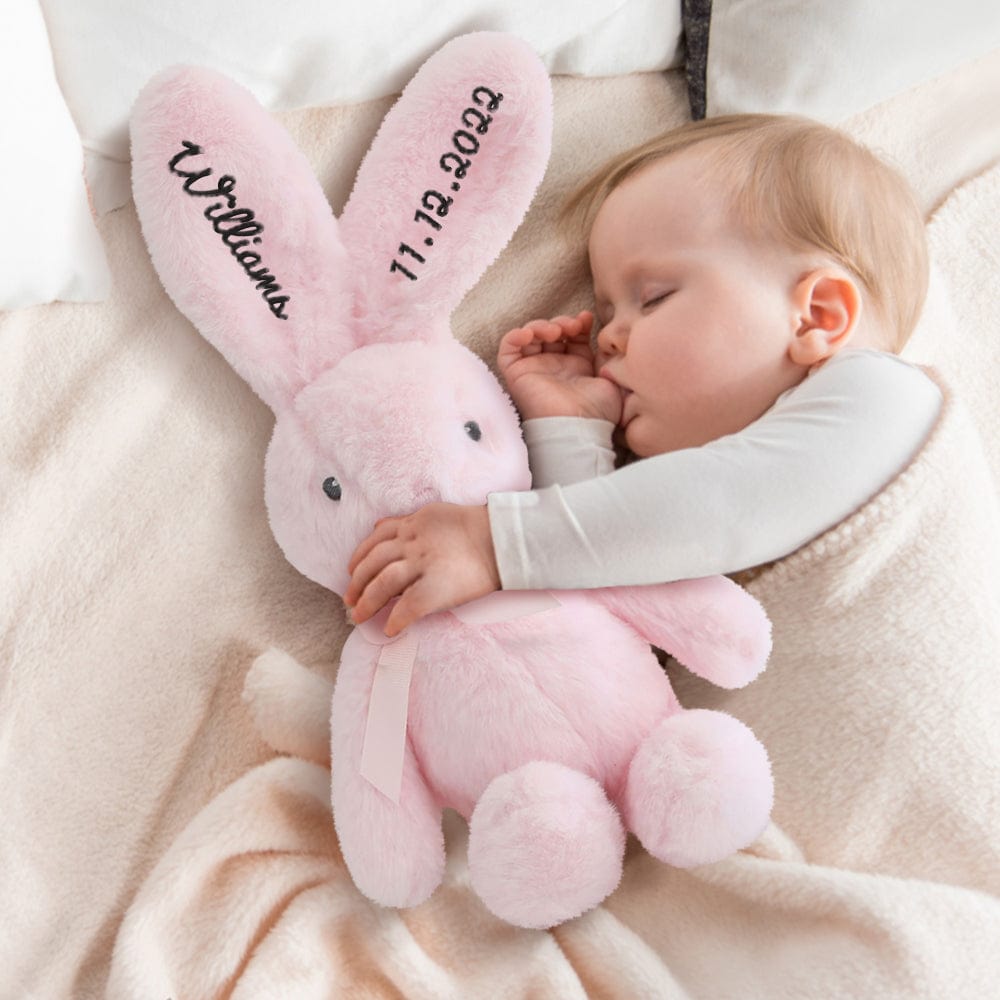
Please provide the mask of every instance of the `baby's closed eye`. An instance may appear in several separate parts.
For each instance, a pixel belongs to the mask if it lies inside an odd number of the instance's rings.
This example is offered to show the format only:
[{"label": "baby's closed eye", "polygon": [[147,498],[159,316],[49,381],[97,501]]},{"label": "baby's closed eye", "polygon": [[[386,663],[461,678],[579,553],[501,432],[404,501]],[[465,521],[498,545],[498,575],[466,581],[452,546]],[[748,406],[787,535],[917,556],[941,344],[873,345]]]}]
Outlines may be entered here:
[{"label": "baby's closed eye", "polygon": [[654,308],[672,295],[673,291],[663,291],[642,297],[642,309],[646,310]]}]

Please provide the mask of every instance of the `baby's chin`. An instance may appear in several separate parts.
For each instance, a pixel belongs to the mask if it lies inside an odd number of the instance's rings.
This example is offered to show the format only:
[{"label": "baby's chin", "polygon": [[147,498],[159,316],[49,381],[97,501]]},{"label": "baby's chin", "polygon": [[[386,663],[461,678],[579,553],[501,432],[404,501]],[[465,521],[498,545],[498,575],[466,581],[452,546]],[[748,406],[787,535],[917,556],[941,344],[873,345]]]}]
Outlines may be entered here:
[{"label": "baby's chin", "polygon": [[619,426],[614,433],[613,442],[619,451],[632,458],[645,458],[669,449],[657,448],[655,440],[647,440],[647,436],[641,433],[636,433],[635,426],[638,418],[632,418],[625,427]]},{"label": "baby's chin", "polygon": [[661,452],[666,449],[657,447],[657,438],[663,435],[657,435],[655,426],[649,426],[652,422],[641,414],[635,414],[623,426],[618,428],[622,445],[638,457],[647,457]]}]

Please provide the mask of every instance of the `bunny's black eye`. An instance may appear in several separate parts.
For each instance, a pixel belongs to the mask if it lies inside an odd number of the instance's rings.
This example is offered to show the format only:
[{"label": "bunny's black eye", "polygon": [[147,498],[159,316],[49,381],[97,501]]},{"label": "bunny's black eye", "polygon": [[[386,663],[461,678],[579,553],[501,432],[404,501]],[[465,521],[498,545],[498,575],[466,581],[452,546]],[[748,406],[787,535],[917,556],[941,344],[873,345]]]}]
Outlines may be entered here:
[{"label": "bunny's black eye", "polygon": [[473,421],[469,421],[464,426],[464,428],[469,437],[474,441],[479,441],[482,435],[481,429],[477,422]]},{"label": "bunny's black eye", "polygon": [[336,478],[331,476],[325,479],[322,485],[323,490],[330,499],[338,502],[342,496],[342,490],[340,485]]}]

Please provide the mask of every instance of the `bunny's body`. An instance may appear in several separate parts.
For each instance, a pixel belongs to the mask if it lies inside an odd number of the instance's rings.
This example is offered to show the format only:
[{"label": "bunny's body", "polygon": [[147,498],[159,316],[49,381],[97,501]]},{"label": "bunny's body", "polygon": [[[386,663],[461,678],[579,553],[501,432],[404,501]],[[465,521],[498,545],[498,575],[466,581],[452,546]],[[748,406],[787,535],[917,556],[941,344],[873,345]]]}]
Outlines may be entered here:
[{"label": "bunny's body", "polygon": [[[133,185],[144,234],[163,282],[179,306],[276,413],[276,424],[265,462],[265,493],[271,528],[288,559],[305,575],[339,594],[346,590],[348,558],[379,517],[406,514],[431,501],[482,505],[490,492],[528,489],[532,483],[516,412],[485,363],[450,337],[449,314],[510,237],[526,209],[547,162],[551,116],[548,77],[532,51],[511,37],[482,33],[455,39],[424,65],[385,120],[364,162],[340,221],[336,220],[299,151],[247,93],[216,73],[184,67],[164,72],[143,91],[133,117]],[[444,873],[441,809],[451,807],[469,819],[472,883],[494,913],[524,926],[548,926],[584,912],[613,890],[620,876],[626,827],[669,864],[692,865],[723,857],[753,840],[766,823],[773,793],[766,753],[746,727],[723,713],[681,710],[648,644],[662,646],[695,672],[723,686],[741,686],[762,669],[769,650],[769,624],[759,605],[728,579],[712,578],[660,586],[561,592],[546,611],[508,616],[506,594],[424,619],[407,629],[412,669],[398,803],[361,776],[368,715],[387,643],[372,622],[354,632],[344,647],[331,707],[332,808],[345,860],[361,890],[383,905],[413,906],[430,896]],[[266,302],[250,280],[267,263]]]},{"label": "bunny's body", "polygon": [[[693,640],[679,622],[655,610],[672,605],[679,618],[726,603],[737,612],[742,593],[724,578],[700,580],[682,597],[669,586],[559,593],[557,605],[537,613],[489,624],[463,622],[462,609],[422,619],[407,631],[417,643],[400,802],[396,806],[359,776],[365,721],[380,649],[378,623],[355,632],[344,647],[334,694],[331,724],[334,816],[345,857],[360,888],[378,900],[402,907],[422,901],[440,882],[444,865],[440,810],[449,806],[471,821],[470,864],[474,886],[495,913],[527,926],[548,926],[593,906],[618,884],[624,846],[624,823],[659,858],[684,867],[717,859],[755,838],[772,802],[765,755],[749,730],[724,713],[682,710],[645,636],[653,634],[675,648]],[[747,669],[767,636],[747,634],[742,649],[710,650],[701,663],[693,647],[688,659],[699,671],[715,677]]]},{"label": "bunny's body", "polygon": [[[660,720],[680,709],[664,673],[647,643],[629,625],[614,617],[599,601],[581,592],[559,592],[557,606],[523,618],[486,625],[467,625],[453,614],[434,616],[419,633],[420,649],[411,689],[413,706],[408,727],[410,745],[432,795],[469,819],[480,796],[494,777],[536,760],[556,762],[588,775],[603,787],[612,801],[619,802],[630,763],[640,742]],[[442,745],[456,748],[451,754],[437,752]]]}]

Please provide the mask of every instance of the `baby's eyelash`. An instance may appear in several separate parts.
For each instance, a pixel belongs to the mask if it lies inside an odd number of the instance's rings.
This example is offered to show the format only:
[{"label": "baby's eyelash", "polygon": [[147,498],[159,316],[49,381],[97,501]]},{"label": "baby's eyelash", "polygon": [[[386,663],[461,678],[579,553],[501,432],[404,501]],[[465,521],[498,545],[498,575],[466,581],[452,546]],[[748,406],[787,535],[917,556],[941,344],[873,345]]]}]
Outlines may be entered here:
[{"label": "baby's eyelash", "polygon": [[642,308],[649,308],[658,304],[670,296],[673,292],[664,292],[644,301],[642,304]]}]

